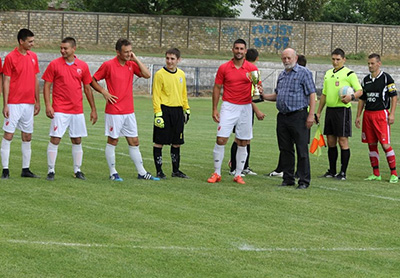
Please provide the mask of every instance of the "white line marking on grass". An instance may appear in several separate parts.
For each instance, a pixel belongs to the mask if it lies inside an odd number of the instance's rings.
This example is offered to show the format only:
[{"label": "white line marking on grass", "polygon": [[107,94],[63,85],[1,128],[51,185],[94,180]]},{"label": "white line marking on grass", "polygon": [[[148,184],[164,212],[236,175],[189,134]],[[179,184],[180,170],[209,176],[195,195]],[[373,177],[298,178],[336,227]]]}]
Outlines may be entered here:
[{"label": "white line marking on grass", "polygon": [[400,251],[400,247],[385,248],[373,247],[363,247],[357,248],[347,247],[327,248],[323,247],[319,248],[281,248],[277,247],[265,248],[257,248],[250,245],[243,245],[237,248],[242,251],[257,252],[350,252],[355,252],[378,251]]},{"label": "white line marking on grass", "polygon": [[351,247],[347,247],[327,248],[323,247],[319,248],[282,248],[278,247],[262,248],[257,248],[250,245],[245,244],[240,246],[236,248],[216,248],[194,247],[170,246],[148,246],[126,245],[125,246],[119,245],[113,245],[90,243],[69,243],[65,242],[43,241],[15,240],[7,240],[8,243],[23,244],[50,245],[51,246],[78,247],[93,248],[91,247],[112,248],[144,249],[149,250],[170,250],[193,251],[233,251],[235,250],[247,252],[371,252],[376,251],[380,252],[387,251],[400,251],[400,247],[385,248],[377,247],[361,247],[357,248]]},{"label": "white line marking on grass", "polygon": [[197,251],[201,250],[205,251],[214,250],[216,249],[198,247],[200,248],[192,247],[169,246],[144,246],[128,245],[124,246],[120,245],[113,245],[90,243],[69,243],[65,242],[43,241],[39,241],[19,240],[6,240],[10,243],[23,244],[46,245],[64,246],[69,247],[86,247],[90,248],[91,247],[114,248],[128,248],[133,249],[168,250],[174,250]]},{"label": "white line marking on grass", "polygon": [[[103,148],[93,147],[89,146],[86,144],[82,144],[82,148],[90,149],[100,151],[104,153],[105,149]],[[36,140],[45,142],[49,142],[49,139],[37,138],[36,136],[35,139]],[[122,156],[129,156],[129,154],[117,152],[115,153]],[[66,142],[64,143],[70,146],[73,144],[69,142]]]},{"label": "white line marking on grass", "polygon": [[396,198],[384,196],[378,195],[368,194],[364,194],[348,190],[344,190],[336,188],[327,187],[321,186],[316,186],[314,187],[319,188],[333,191],[346,192],[355,194],[364,196],[369,197],[375,198],[388,200],[398,202],[400,202],[400,198]]},{"label": "white line marking on grass", "polygon": [[[85,149],[89,149],[99,151],[103,153],[105,152],[105,149],[103,148],[88,146],[88,144],[86,143],[82,143],[82,148]],[[45,139],[44,137],[36,136],[35,135],[35,140],[39,141],[48,142],[49,142],[49,139]],[[206,168],[200,165],[187,163],[183,163],[183,165],[189,165],[196,166],[197,168],[201,168],[204,169]],[[126,157],[130,157],[130,155],[126,153],[118,152],[116,152],[116,155],[124,156]],[[153,161],[153,158],[150,157],[150,158],[145,157],[144,159],[142,156],[142,160],[149,161]],[[73,144],[69,142],[66,142],[64,143],[70,146]]]},{"label": "white line marking on grass", "polygon": [[68,246],[69,247],[111,247],[111,246],[99,244],[93,244],[73,243],[57,242],[47,241],[49,242],[43,241],[37,241],[19,240],[8,240],[9,243],[28,244],[48,245]]}]

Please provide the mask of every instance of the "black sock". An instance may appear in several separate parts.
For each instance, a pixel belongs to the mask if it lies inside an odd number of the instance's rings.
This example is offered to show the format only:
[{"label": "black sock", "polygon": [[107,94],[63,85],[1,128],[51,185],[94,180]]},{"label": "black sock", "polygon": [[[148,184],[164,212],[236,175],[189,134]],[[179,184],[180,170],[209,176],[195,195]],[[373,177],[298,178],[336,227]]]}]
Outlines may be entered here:
[{"label": "black sock", "polygon": [[341,172],[346,173],[350,158],[350,149],[344,150],[342,148],[341,153]]},{"label": "black sock", "polygon": [[153,148],[153,155],[156,171],[157,173],[162,172],[162,148],[154,147]]},{"label": "black sock", "polygon": [[249,164],[250,150],[250,144],[248,144],[247,147],[247,157],[245,162],[244,169],[245,169],[249,168]]},{"label": "black sock", "polygon": [[173,171],[174,173],[179,171],[180,161],[180,147],[176,148],[172,146],[171,147],[171,156]]},{"label": "black sock", "polygon": [[328,150],[329,168],[330,173],[334,175],[337,173],[337,169],[336,167],[338,155],[338,151],[336,146],[334,147],[329,147]]},{"label": "black sock", "polygon": [[235,170],[236,168],[236,158],[237,148],[238,146],[236,142],[233,142],[231,148],[231,163],[230,170],[231,172]]}]

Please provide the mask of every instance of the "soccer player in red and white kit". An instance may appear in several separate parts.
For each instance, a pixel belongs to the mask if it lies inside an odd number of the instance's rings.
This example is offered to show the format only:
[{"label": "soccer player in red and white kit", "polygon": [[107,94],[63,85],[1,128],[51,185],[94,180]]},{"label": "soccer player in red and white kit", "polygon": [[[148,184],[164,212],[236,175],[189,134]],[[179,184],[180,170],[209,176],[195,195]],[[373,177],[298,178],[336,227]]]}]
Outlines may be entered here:
[{"label": "soccer player in red and white kit", "polygon": [[40,110],[39,89],[39,83],[37,75],[39,71],[38,59],[36,54],[30,50],[34,44],[34,36],[33,32],[27,29],[21,29],[18,33],[17,37],[19,45],[5,57],[3,69],[4,78],[3,91],[3,114],[5,118],[3,127],[4,135],[1,144],[1,153],[3,169],[1,179],[9,179],[9,166],[10,146],[16,129],[20,129],[22,142],[21,148],[22,154],[22,168],[21,177],[38,178],[35,174],[30,171],[31,149],[31,140],[33,131],[34,115],[38,114]]},{"label": "soccer player in red and white kit", "polygon": [[[120,38],[116,44],[116,50],[117,56],[109,61],[104,62],[93,76],[92,81],[92,87],[103,95],[106,100],[105,115],[105,135],[108,136],[105,152],[106,159],[110,170],[110,179],[114,181],[123,181],[116,170],[115,165],[115,149],[118,143],[119,136],[125,136],[129,147],[129,154],[138,172],[138,179],[153,180],[159,180],[159,178],[153,176],[145,170],[139,148],[138,130],[134,111],[133,92],[133,81],[134,75],[148,79],[151,75],[148,69],[136,56],[132,51],[132,46],[129,40]],[[108,91],[98,84],[98,80],[105,79]]]},{"label": "soccer player in red and white kit", "polygon": [[[211,177],[207,181],[210,183],[215,183],[221,181],[221,167],[224,156],[225,146],[234,127],[235,129],[236,140],[238,147],[236,157],[236,168],[234,182],[241,184],[245,184],[241,174],[243,170],[247,155],[246,146],[252,138],[252,95],[251,97],[252,84],[249,77],[249,73],[258,69],[255,65],[245,60],[245,55],[247,51],[246,42],[242,39],[238,39],[234,42],[232,50],[233,54],[233,59],[221,65],[218,69],[213,90],[213,96],[212,98],[213,108],[212,116],[214,121],[218,123],[216,144],[215,144],[213,152],[215,170]],[[219,114],[218,110],[218,105],[222,86],[223,88],[222,102]]]},{"label": "soccer player in red and white kit", "polygon": [[360,119],[363,109],[365,108],[363,116],[362,127],[362,143],[368,143],[370,162],[373,169],[373,174],[365,179],[371,181],[382,180],[379,169],[379,159],[378,142],[380,143],[386,155],[386,158],[391,172],[390,183],[398,183],[398,178],[396,168],[396,160],[394,151],[391,146],[390,126],[395,122],[395,114],[397,103],[397,91],[392,77],[388,74],[380,69],[381,65],[381,60],[379,54],[374,53],[368,56],[368,67],[371,75],[365,76],[362,82],[363,94],[360,98],[358,104],[357,115],[355,123],[356,127],[360,129]]},{"label": "soccer player in red and white kit", "polygon": [[[67,37],[62,40],[60,47],[60,52],[62,56],[50,62],[42,77],[44,81],[44,99],[46,107],[46,115],[51,119],[50,134],[50,141],[47,148],[48,170],[47,180],[53,181],[55,176],[55,164],[57,156],[59,144],[67,128],[69,128],[69,134],[72,144],[72,153],[74,173],[75,178],[85,180],[85,176],[82,172],[80,168],[82,164],[83,152],[80,138],[88,136],[83,111],[83,107],[82,82],[83,84],[84,92],[91,108],[90,120],[94,125],[97,120],[97,114],[94,100],[90,85],[91,81],[91,75],[87,63],[75,57],[76,45],[75,38]],[[52,104],[50,98],[50,89],[53,84],[52,97]]]}]

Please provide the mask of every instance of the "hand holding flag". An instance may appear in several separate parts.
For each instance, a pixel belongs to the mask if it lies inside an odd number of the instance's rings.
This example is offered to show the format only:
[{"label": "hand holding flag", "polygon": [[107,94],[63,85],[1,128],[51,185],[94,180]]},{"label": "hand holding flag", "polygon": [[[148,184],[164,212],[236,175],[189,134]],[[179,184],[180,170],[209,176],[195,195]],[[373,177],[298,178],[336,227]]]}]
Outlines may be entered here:
[{"label": "hand holding flag", "polygon": [[310,153],[315,154],[313,155],[320,156],[321,154],[321,149],[322,147],[326,147],[326,144],[317,118],[315,114],[315,117],[317,125],[317,129],[314,137],[311,144],[310,149]]}]

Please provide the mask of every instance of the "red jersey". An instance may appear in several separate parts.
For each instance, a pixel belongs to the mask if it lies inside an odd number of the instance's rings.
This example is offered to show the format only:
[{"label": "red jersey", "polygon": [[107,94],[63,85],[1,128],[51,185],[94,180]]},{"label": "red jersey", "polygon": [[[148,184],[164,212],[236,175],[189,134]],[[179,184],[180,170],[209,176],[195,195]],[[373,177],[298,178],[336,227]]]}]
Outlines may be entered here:
[{"label": "red jersey", "polygon": [[133,91],[133,79],[135,74],[139,77],[141,77],[141,72],[139,66],[135,62],[131,61],[126,61],[125,65],[123,66],[120,64],[116,56],[114,59],[104,62],[93,76],[97,81],[105,79],[107,86],[108,91],[113,95],[118,97],[116,103],[112,104],[108,102],[106,104],[105,113],[110,114],[129,114],[134,112]]},{"label": "red jersey", "polygon": [[216,84],[223,84],[223,91],[222,100],[235,104],[248,104],[252,102],[251,89],[252,91],[252,83],[248,75],[249,72],[258,70],[258,68],[253,64],[245,60],[242,66],[238,70],[235,66],[233,59],[221,65],[218,69],[215,81]]},{"label": "red jersey", "polygon": [[25,56],[18,51],[18,48],[16,48],[8,54],[5,58],[3,70],[3,74],[10,77],[10,83],[8,100],[8,104],[19,104],[23,103],[28,104],[35,104],[35,95],[36,81],[37,79],[36,74],[40,72],[38,62],[37,55],[33,52],[28,50]]},{"label": "red jersey", "polygon": [[53,84],[52,98],[53,100],[52,106],[55,112],[59,112],[69,114],[79,114],[83,113],[83,105],[82,101],[83,97],[82,90],[82,83],[86,85],[91,83],[91,75],[88,66],[85,62],[80,60],[75,57],[74,63],[72,65],[68,65],[63,57],[60,57],[50,62],[42,77],[42,79]]}]

